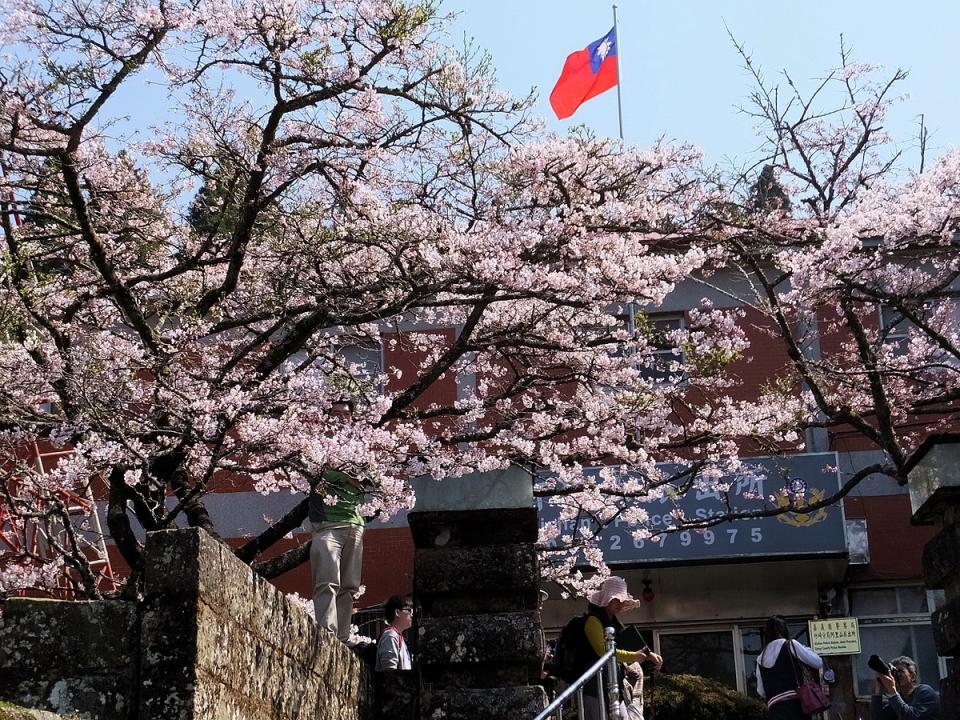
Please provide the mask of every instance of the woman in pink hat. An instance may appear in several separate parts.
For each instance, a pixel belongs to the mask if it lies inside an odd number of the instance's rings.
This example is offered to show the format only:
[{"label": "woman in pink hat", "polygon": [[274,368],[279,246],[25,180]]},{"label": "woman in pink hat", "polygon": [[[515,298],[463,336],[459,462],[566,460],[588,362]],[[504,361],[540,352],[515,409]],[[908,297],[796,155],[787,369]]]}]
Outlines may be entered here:
[{"label": "woman in pink hat", "polygon": [[[617,617],[619,613],[629,610],[637,606],[639,602],[629,594],[625,580],[618,576],[611,576],[604,581],[599,589],[588,598],[589,602],[584,629],[585,640],[584,647],[584,671],[599,659],[606,651],[604,629],[611,626],[618,634],[624,627]],[[616,650],[621,702],[618,711],[619,718],[628,718],[627,709],[622,700],[625,696],[624,664],[639,663],[649,660],[658,670],[662,663],[662,658],[647,647],[636,651]],[[584,688],[584,715],[587,720],[597,720],[601,717],[596,682],[590,681]],[[606,698],[606,690],[604,686],[602,698]],[[605,674],[601,672],[604,684],[606,680]]]}]

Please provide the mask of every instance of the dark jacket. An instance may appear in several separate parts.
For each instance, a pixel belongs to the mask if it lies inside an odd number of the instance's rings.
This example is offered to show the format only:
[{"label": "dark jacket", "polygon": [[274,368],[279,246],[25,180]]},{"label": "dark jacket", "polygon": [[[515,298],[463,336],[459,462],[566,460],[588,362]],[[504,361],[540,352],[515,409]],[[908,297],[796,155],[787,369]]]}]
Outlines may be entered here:
[{"label": "dark jacket", "polygon": [[[600,621],[604,628],[613,627],[617,635],[624,629],[624,625],[615,617],[608,616],[605,609],[588,603],[587,616],[595,617]],[[584,631],[582,641],[582,657],[580,675],[597,661],[600,657],[593,648]],[[585,695],[597,697],[597,680],[591,680],[584,687],[583,691]],[[622,663],[616,662],[621,698],[624,691],[623,684],[625,672]],[[601,671],[603,691],[603,697],[606,693],[606,668]]]},{"label": "dark jacket", "polygon": [[782,646],[772,667],[768,668],[760,666],[759,671],[762,677],[764,693],[768,702],[773,699],[797,689],[798,685],[798,660],[795,660],[789,645],[791,641],[787,640]]},{"label": "dark jacket", "polygon": [[876,694],[871,699],[871,720],[937,720],[941,719],[939,693],[929,685],[919,684],[913,691],[908,700],[903,698],[899,694],[895,694],[887,700]]}]

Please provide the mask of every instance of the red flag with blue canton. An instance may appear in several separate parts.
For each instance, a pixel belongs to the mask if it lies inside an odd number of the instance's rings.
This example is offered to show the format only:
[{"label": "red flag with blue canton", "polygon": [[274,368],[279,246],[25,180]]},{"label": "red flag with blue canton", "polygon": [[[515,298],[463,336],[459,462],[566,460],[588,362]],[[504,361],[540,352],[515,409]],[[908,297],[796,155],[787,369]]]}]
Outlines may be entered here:
[{"label": "red flag with blue canton", "polygon": [[584,49],[570,54],[567,58],[560,76],[550,96],[550,103],[559,120],[572,116],[582,103],[616,86],[618,82],[617,61],[617,45],[615,28],[611,28],[607,34],[589,45]]}]

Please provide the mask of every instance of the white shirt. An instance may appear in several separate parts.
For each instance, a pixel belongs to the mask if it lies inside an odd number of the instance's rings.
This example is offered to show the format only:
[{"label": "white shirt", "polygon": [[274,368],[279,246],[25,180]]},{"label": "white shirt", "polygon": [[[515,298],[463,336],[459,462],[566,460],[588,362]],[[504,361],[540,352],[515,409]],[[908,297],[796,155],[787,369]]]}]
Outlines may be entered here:
[{"label": "white shirt", "polygon": [[[772,641],[766,645],[756,660],[756,675],[758,695],[762,698],[766,698],[760,667],[772,668],[786,640],[781,638]],[[799,661],[812,668],[818,670],[823,669],[823,660],[814,652],[793,638],[791,641],[794,653]]]}]

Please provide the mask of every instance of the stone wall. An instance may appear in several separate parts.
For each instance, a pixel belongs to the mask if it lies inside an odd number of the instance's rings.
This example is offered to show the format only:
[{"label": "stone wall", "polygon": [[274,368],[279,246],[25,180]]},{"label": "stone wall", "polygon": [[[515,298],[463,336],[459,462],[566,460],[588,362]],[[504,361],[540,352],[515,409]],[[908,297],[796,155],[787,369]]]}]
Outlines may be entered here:
[{"label": "stone wall", "polygon": [[85,711],[100,720],[126,720],[132,716],[137,696],[137,669],[139,650],[138,614],[135,604],[120,601],[72,602],[15,598],[5,602],[0,635],[0,699],[11,700],[21,705],[62,713],[77,710]]},{"label": "stone wall", "polygon": [[233,556],[232,551],[197,529],[150,533],[147,538],[144,600],[139,604],[118,602],[80,603],[8,600],[0,633],[0,698],[61,713],[78,712],[102,720],[359,720],[367,717],[366,681],[358,658],[333,637],[318,630],[309,615]]},{"label": "stone wall", "polygon": [[148,536],[143,611],[142,677],[151,679],[149,683],[142,683],[139,720],[165,720],[172,718],[215,720],[253,720],[268,718],[279,720],[351,720],[358,717],[361,694],[361,668],[356,656],[328,634],[320,632],[309,615],[233,556],[231,550],[199,530],[157,532]]}]

